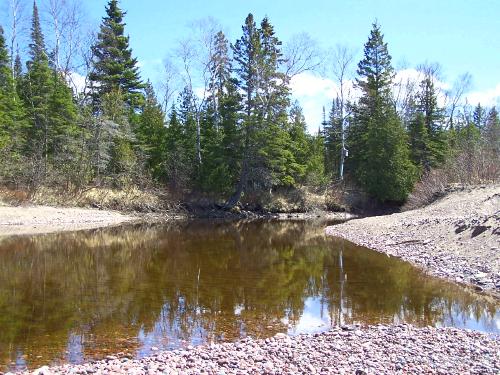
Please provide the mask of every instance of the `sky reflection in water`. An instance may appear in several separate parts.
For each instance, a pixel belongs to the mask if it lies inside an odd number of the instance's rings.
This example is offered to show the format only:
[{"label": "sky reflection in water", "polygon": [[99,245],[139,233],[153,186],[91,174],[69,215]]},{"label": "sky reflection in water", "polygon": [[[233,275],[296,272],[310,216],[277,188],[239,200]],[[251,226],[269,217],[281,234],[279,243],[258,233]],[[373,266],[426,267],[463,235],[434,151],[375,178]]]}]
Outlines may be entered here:
[{"label": "sky reflection in water", "polygon": [[167,226],[130,226],[80,232],[6,239],[0,242],[0,368],[31,368],[48,363],[69,362],[76,363],[120,352],[126,352],[138,357],[152,354],[152,348],[167,349],[212,342],[233,341],[245,336],[268,337],[280,332],[295,334],[320,331],[337,324],[410,322],[419,325],[452,326],[499,333],[500,316],[497,303],[470,293],[456,286],[428,277],[405,263],[343,241],[327,238],[323,235],[324,223],[283,222],[222,223],[195,221]]}]

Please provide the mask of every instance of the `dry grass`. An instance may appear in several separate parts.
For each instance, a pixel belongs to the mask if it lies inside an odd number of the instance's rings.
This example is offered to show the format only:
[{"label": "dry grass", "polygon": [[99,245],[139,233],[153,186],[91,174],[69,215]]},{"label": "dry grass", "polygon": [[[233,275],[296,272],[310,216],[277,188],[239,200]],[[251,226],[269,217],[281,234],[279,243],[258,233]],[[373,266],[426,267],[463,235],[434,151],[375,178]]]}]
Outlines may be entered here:
[{"label": "dry grass", "polygon": [[36,191],[29,193],[23,190],[15,190],[4,188],[0,190],[0,200],[11,205],[17,205],[30,203],[40,205],[55,206],[78,207],[88,207],[126,212],[130,212],[151,213],[174,210],[178,207],[178,203],[170,199],[168,192],[157,190],[151,190],[147,191],[132,187],[120,190],[107,188],[100,188],[96,187],[84,189],[76,192],[70,192],[65,190],[45,187],[40,187]]},{"label": "dry grass", "polygon": [[432,170],[423,176],[421,180],[417,183],[413,191],[408,198],[407,202],[403,207],[403,211],[415,209],[426,206],[447,193],[464,187],[472,186],[493,184],[500,182],[500,159],[498,155],[481,148],[474,152],[464,151],[458,154],[452,159],[447,162],[441,169]]}]

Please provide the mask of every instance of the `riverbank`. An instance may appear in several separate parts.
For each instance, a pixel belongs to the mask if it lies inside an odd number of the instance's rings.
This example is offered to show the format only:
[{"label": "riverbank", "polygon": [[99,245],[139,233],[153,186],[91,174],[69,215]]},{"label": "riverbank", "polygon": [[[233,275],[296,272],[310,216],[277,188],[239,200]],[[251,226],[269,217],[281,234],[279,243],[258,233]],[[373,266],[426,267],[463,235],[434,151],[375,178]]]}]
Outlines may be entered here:
[{"label": "riverbank", "polygon": [[407,261],[433,275],[466,285],[470,285],[479,291],[483,291],[500,298],[500,185],[494,185],[462,189],[451,193],[425,208],[384,216],[369,217],[326,228],[326,233],[332,236],[340,237],[352,242]]},{"label": "riverbank", "polygon": [[138,218],[132,215],[128,215],[115,211],[77,208],[38,206],[0,206],[0,237],[14,235],[22,235],[47,233],[91,229],[128,223],[138,220]]},{"label": "riverbank", "polygon": [[333,374],[450,374],[454,373],[481,374],[497,374],[500,370],[500,359],[498,355],[500,344],[498,338],[471,331],[448,328],[418,328],[408,325],[377,325],[368,327],[352,326],[337,327],[324,333],[300,335],[293,337],[282,334],[263,340],[255,340],[248,338],[236,343],[218,344],[180,350],[160,352],[152,356],[135,360],[117,356],[109,356],[106,360],[79,365],[65,365],[51,368],[45,367],[35,370],[32,374],[115,374],[119,373],[136,374]]},{"label": "riverbank", "polygon": [[92,229],[134,222],[163,222],[171,220],[194,218],[200,218],[216,220],[305,220],[344,221],[357,217],[351,213],[318,211],[301,213],[265,213],[267,212],[209,210],[192,213],[179,211],[150,213],[107,210],[71,207],[58,207],[33,205],[13,206],[0,204],[0,237],[15,235],[29,235]]}]

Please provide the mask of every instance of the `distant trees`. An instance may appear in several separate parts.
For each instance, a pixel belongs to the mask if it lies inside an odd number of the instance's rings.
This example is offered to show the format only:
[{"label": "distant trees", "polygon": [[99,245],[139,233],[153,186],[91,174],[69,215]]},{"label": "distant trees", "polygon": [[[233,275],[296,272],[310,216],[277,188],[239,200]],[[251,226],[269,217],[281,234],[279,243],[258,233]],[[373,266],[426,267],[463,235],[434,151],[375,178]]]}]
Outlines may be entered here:
[{"label": "distant trees", "polygon": [[[357,69],[356,89],[360,96],[352,95],[350,70],[353,54],[344,47],[338,47],[331,66],[338,90],[322,129],[315,134],[308,133],[302,108],[292,100],[290,85],[292,77],[318,66],[318,57],[310,37],[302,34],[284,48],[267,16],[258,24],[251,13],[245,18],[240,37],[232,45],[214,21],[196,23],[195,35],[182,44],[177,56],[182,66],[176,70],[172,62],[167,64],[167,78],[162,87],[166,98],[159,101],[151,83],[143,82],[125,30],[125,14],[117,0],[109,0],[98,32],[85,51],[80,53],[81,41],[74,31],[79,29],[77,3],[49,0],[47,21],[43,24],[36,1],[33,5],[28,54],[19,56],[17,47],[21,5],[18,0],[11,0],[10,9],[13,18],[8,43],[0,26],[0,182],[34,189],[46,185],[78,190],[90,185],[101,185],[122,188],[132,185],[149,186],[166,186],[180,195],[193,192],[207,194],[231,208],[242,201],[258,200],[279,190],[295,189],[303,185],[324,186],[343,177],[343,164],[347,178],[379,201],[404,201],[417,178],[445,165],[451,160],[459,160],[471,176],[475,165],[480,162],[492,173],[497,173],[494,164],[499,158],[500,125],[496,109],[460,105],[469,80],[465,75],[452,92],[443,96],[436,87],[436,73],[431,66],[423,66],[421,76],[401,100],[394,97],[394,71],[388,49],[378,24],[374,24]],[[85,66],[85,89],[73,93],[76,61],[78,55]],[[173,82],[179,75],[182,85],[175,91]],[[49,29],[47,42],[42,28]],[[21,57],[27,61],[24,68]]]}]

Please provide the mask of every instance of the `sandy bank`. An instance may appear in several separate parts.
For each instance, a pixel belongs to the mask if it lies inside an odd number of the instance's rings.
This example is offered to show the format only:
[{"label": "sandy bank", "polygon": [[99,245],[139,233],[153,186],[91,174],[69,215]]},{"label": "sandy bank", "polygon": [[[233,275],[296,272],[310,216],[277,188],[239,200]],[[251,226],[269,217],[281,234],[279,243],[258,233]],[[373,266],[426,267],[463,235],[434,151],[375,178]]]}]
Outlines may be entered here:
[{"label": "sandy bank", "polygon": [[500,296],[500,185],[464,189],[452,193],[428,206],[420,209],[386,216],[371,217],[352,221],[325,229],[327,234],[344,238],[350,241],[390,255],[402,258],[436,276],[446,278],[460,283],[472,285],[479,290],[484,290],[498,297]]},{"label": "sandy bank", "polygon": [[109,356],[107,360],[80,365],[65,365],[51,368],[45,367],[32,372],[36,374],[185,374],[363,374],[496,374],[500,371],[500,359],[498,355],[500,344],[499,339],[475,332],[454,329],[418,328],[407,325],[386,326],[379,325],[367,327],[347,326],[335,328],[328,332],[290,337],[280,333],[273,338],[262,340],[245,339],[238,343],[221,344],[163,352],[138,360]]},{"label": "sandy bank", "polygon": [[93,209],[69,208],[60,208],[41,206],[21,206],[17,207],[7,206],[0,206],[0,236],[33,234],[90,229],[107,226],[115,225],[136,220],[137,218],[112,211],[104,211]]}]

